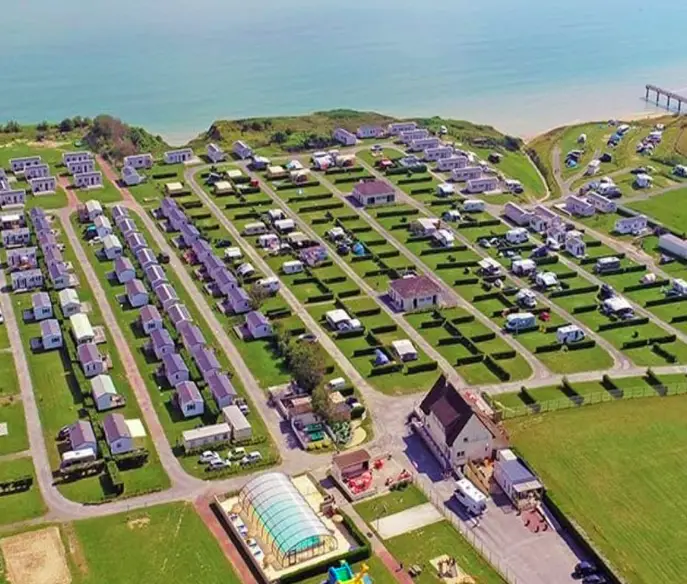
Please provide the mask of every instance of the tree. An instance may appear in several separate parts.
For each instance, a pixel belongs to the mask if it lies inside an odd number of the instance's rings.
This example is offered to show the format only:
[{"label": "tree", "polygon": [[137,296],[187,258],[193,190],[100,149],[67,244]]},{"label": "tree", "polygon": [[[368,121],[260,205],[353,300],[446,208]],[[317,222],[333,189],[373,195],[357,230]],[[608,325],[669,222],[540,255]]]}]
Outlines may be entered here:
[{"label": "tree", "polygon": [[273,336],[272,338],[277,354],[281,356],[288,356],[293,342],[291,333],[284,327],[282,323],[277,321],[273,326]]},{"label": "tree", "polygon": [[281,131],[276,131],[271,137],[271,141],[275,143],[280,145],[285,143],[288,139],[288,137],[286,133]]},{"label": "tree", "polygon": [[316,343],[301,342],[291,343],[288,358],[288,362],[292,375],[298,386],[309,392],[314,390],[323,380],[325,372],[325,361],[323,351],[320,345]]},{"label": "tree", "polygon": [[59,131],[63,133],[71,132],[74,128],[73,121],[69,118],[64,118],[60,123],[58,127],[59,127]]},{"label": "tree", "polygon": [[269,295],[268,291],[264,287],[259,285],[258,283],[254,283],[248,290],[248,294],[252,310],[259,310],[262,305]]},{"label": "tree", "polygon": [[37,124],[36,128],[39,132],[43,132],[47,131],[49,127],[49,123],[45,120]]},{"label": "tree", "polygon": [[6,133],[17,133],[21,131],[21,127],[18,122],[17,122],[13,120],[9,120],[4,127],[3,131]]},{"label": "tree", "polygon": [[313,411],[325,420],[330,421],[332,412],[331,403],[327,390],[324,386],[320,384],[313,391],[311,395]]}]

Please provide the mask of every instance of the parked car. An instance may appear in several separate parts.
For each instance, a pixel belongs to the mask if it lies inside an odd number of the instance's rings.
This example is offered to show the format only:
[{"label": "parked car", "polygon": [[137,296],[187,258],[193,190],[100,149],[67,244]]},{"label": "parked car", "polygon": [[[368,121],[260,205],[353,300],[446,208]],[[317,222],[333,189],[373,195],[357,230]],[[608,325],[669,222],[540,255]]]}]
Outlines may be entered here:
[{"label": "parked car", "polygon": [[219,248],[224,248],[232,246],[232,242],[228,239],[219,239],[216,243],[216,247]]},{"label": "parked car", "polygon": [[607,584],[607,579],[603,576],[594,574],[583,578],[582,583],[585,584]]},{"label": "parked car", "polygon": [[68,425],[61,427],[57,434],[56,439],[59,440],[63,440],[67,438],[68,437],[71,426],[69,425]]},{"label": "parked car", "polygon": [[231,462],[229,460],[225,460],[221,458],[218,458],[213,460],[209,463],[208,470],[222,470],[231,466]]},{"label": "parked car", "polygon": [[222,458],[217,452],[213,451],[204,451],[199,458],[199,462],[203,464],[211,463],[214,460]]},{"label": "parked car", "polygon": [[255,451],[248,453],[248,457],[250,461],[254,463],[259,461],[262,460],[262,456],[260,452],[256,451]]},{"label": "parked car", "polygon": [[246,452],[245,448],[241,447],[237,447],[230,451],[229,456],[230,459],[241,459],[246,456]]}]

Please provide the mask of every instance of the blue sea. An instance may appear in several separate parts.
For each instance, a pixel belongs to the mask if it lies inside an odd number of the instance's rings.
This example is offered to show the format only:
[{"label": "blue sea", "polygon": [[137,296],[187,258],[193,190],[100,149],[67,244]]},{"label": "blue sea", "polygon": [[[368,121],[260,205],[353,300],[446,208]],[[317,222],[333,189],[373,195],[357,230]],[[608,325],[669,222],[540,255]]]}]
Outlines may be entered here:
[{"label": "blue sea", "polygon": [[403,116],[440,115],[490,123],[507,132],[528,136],[559,124],[579,120],[636,114],[654,109],[641,100],[645,82],[687,91],[687,0],[579,0],[567,3],[549,0],[351,0],[347,2],[319,0],[115,0],[21,0],[3,11],[0,41],[0,118],[31,122],[107,112],[147,128],[179,143],[205,129],[214,119],[300,113],[342,107],[374,110]]}]

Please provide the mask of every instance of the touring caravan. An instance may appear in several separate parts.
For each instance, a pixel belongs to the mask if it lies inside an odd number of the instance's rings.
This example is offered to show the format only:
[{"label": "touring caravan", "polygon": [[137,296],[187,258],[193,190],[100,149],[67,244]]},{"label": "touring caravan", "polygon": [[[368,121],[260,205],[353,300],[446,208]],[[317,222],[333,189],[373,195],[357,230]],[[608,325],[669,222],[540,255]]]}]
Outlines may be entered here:
[{"label": "touring caravan", "polygon": [[473,515],[480,515],[487,511],[487,497],[466,478],[462,478],[456,482],[456,488],[454,494],[456,499]]},{"label": "touring caravan", "polygon": [[534,314],[527,312],[509,314],[506,318],[505,329],[510,332],[518,332],[524,330],[530,329],[536,326],[536,318]]}]

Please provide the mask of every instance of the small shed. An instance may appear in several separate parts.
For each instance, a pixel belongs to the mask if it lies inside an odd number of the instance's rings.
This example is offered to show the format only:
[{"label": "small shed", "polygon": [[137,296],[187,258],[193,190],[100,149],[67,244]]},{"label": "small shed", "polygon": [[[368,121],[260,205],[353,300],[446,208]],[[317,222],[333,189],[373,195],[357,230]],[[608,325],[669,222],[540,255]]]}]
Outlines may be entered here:
[{"label": "small shed", "polygon": [[359,476],[370,469],[371,457],[368,451],[363,449],[342,453],[333,456],[332,461],[332,474],[340,483]]}]

